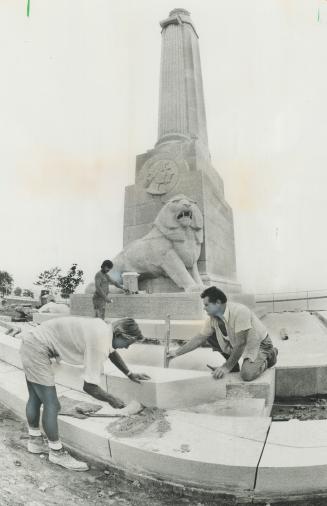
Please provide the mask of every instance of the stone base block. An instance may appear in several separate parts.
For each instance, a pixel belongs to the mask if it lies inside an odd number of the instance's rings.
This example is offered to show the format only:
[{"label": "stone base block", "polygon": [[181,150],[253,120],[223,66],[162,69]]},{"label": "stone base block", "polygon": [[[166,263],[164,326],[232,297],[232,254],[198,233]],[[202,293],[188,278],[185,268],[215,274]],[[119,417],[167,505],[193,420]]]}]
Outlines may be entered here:
[{"label": "stone base block", "polygon": [[213,380],[209,373],[197,371],[170,369],[164,369],[160,367],[142,366],[134,365],[131,369],[134,372],[143,372],[149,375],[151,379],[140,384],[134,383],[112,366],[105,368],[105,372],[108,378],[108,385],[110,393],[119,397],[128,402],[135,399],[144,405],[150,407],[155,407],[167,409],[173,409],[226,398],[226,382]]},{"label": "stone base block", "polygon": [[[159,277],[151,279],[142,279],[139,283],[139,290],[143,290],[150,294],[155,293],[184,293],[183,289],[178,287],[170,278],[164,277]],[[216,286],[227,294],[241,294],[241,285],[235,281],[222,278],[219,278],[205,274],[201,276],[204,287],[203,288],[210,286]]]},{"label": "stone base block", "polygon": [[266,402],[266,406],[272,406],[275,398],[275,369],[268,369],[258,378],[250,382],[246,382],[242,381],[238,373],[227,376],[231,380],[226,385],[226,397],[232,399],[257,398],[264,398]]},{"label": "stone base block", "polygon": [[[200,320],[204,319],[206,315],[203,309],[203,304],[199,293],[161,293],[129,295],[121,294],[111,294],[112,304],[107,304],[106,311],[107,318],[119,318],[128,316],[139,319],[165,319],[168,313],[173,320]],[[91,294],[76,294],[71,297],[71,314],[91,317],[94,316],[94,312]],[[255,300],[254,295],[248,294],[235,294],[230,296],[230,300],[244,304],[253,309],[255,306]]]}]

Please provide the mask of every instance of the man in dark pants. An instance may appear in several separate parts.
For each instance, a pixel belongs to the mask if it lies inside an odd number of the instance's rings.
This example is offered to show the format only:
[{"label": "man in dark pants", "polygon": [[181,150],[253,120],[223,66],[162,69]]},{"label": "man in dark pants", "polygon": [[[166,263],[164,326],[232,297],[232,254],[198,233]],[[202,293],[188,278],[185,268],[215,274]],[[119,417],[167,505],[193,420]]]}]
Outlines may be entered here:
[{"label": "man in dark pants", "polygon": [[[125,318],[108,325],[100,319],[76,317],[63,317],[46,321],[39,326],[22,333],[22,342],[20,353],[28,387],[29,397],[26,408],[26,413],[29,432],[28,451],[32,453],[41,453],[49,451],[49,461],[71,470],[83,471],[88,470],[87,463],[79,461],[63,450],[58,431],[58,415],[60,408],[56,390],[54,372],[51,365],[51,358],[73,365],[84,365],[84,383],[83,390],[96,399],[107,402],[115,408],[123,408],[125,403],[100,388],[100,379],[104,363],[108,358],[132,381],[139,382],[150,378],[144,374],[135,374],[130,371],[116,350],[120,348],[127,348],[132,344],[143,337],[135,321],[130,318]],[[49,450],[45,444],[39,428],[41,404],[43,405],[42,424],[48,440]]]},{"label": "man in dark pants", "polygon": [[[250,381],[256,379],[268,368],[276,364],[278,351],[273,345],[266,329],[262,323],[254,313],[244,305],[227,301],[226,295],[216,287],[212,286],[204,291],[201,295],[205,310],[209,317],[206,321],[201,332],[180,348],[170,353],[169,358],[172,359],[196,349],[207,342],[217,351],[223,355],[226,361],[223,365],[216,368],[212,373],[214,380],[224,377],[227,373],[240,371],[241,377],[244,381]],[[241,357],[244,359],[240,370],[238,362]]]},{"label": "man in dark pants", "polygon": [[95,316],[104,320],[105,318],[105,312],[106,304],[111,302],[109,295],[109,285],[112,284],[126,293],[130,293],[122,285],[110,277],[109,273],[113,266],[112,260],[104,260],[101,266],[101,270],[95,275],[95,291],[93,297],[93,303],[95,314]]}]

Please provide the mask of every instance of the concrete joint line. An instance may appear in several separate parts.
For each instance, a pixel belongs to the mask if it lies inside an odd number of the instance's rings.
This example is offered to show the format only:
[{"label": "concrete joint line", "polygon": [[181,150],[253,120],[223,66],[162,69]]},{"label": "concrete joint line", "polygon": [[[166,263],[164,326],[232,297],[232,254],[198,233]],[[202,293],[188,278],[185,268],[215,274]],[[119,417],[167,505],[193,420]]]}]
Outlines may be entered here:
[{"label": "concrete joint line", "polygon": [[251,501],[252,503],[254,502],[255,492],[257,481],[258,474],[259,470],[260,463],[264,452],[271,427],[272,423],[272,421],[271,421],[267,431],[265,440],[263,445],[262,450],[260,454],[256,468],[254,481],[253,490]]}]

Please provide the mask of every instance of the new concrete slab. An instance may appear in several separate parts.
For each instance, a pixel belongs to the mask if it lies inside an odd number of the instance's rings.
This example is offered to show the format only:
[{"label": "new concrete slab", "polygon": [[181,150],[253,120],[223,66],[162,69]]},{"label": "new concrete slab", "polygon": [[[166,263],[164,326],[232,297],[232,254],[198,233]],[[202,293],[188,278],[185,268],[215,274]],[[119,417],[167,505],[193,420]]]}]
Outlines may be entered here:
[{"label": "new concrete slab", "polygon": [[264,496],[278,496],[290,494],[301,495],[316,491],[327,490],[327,420],[302,421],[292,420],[288,422],[278,422],[272,423],[262,457],[259,465],[256,486],[256,494]]},{"label": "new concrete slab", "polygon": [[113,366],[109,364],[105,366],[105,371],[108,381],[108,391],[128,402],[135,399],[147,406],[154,406],[160,408],[172,408],[190,405],[226,397],[226,381],[214,381],[210,373],[197,371],[170,369],[165,369],[157,367],[133,365],[132,371],[138,373],[144,372],[150,376],[150,380],[144,381],[139,384],[131,381]]},{"label": "new concrete slab", "polygon": [[253,489],[256,469],[270,423],[270,418],[247,418],[219,417],[202,414],[188,414],[169,411],[167,418],[171,428],[160,437],[152,427],[145,433],[136,437],[123,438],[113,437],[111,441],[111,449],[114,462],[134,472],[142,473],[149,470],[153,476],[179,483],[210,488],[216,488],[223,487],[223,489],[248,491]]},{"label": "new concrete slab", "polygon": [[[256,467],[270,422],[269,418],[239,418],[221,417],[199,414],[192,414],[175,411],[166,413],[171,428],[160,438],[154,426],[150,426],[142,435],[122,439],[111,435],[107,430],[108,419],[89,419],[81,420],[63,416],[59,416],[60,435],[65,445],[80,452],[85,456],[107,464],[117,466],[129,471],[141,472],[148,476],[153,476],[161,480],[165,478],[184,485],[193,485],[232,492],[238,490],[246,493],[253,488]],[[27,398],[27,391],[23,372],[17,370],[9,374],[0,374],[0,401],[21,417],[25,419],[25,405]],[[91,397],[59,387],[58,394],[62,394],[90,402]]]}]

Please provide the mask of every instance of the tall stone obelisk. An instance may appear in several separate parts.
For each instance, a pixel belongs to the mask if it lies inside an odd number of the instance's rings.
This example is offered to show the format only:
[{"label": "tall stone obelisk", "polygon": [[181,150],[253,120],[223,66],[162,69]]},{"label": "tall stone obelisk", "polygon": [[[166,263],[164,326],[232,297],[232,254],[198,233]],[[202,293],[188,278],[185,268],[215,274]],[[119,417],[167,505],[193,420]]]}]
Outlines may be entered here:
[{"label": "tall stone obelisk", "polygon": [[[241,289],[236,280],[236,267],[232,210],[224,198],[223,180],[212,166],[209,151],[201,67],[197,32],[188,11],[181,9],[174,9],[167,18],[160,23],[162,28],[162,43],[159,106],[158,139],[154,148],[136,157],[135,185],[127,186],[125,192],[124,232],[124,247],[133,240],[144,236],[151,228],[153,222],[164,203],[177,194],[183,194],[195,200],[203,213],[204,223],[204,240],[198,266],[204,284],[216,283],[229,292],[236,292]],[[160,292],[180,290],[170,280],[163,278],[157,280],[147,280],[141,287]]]}]

